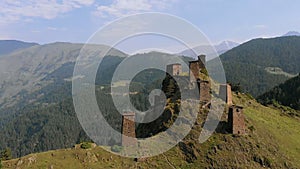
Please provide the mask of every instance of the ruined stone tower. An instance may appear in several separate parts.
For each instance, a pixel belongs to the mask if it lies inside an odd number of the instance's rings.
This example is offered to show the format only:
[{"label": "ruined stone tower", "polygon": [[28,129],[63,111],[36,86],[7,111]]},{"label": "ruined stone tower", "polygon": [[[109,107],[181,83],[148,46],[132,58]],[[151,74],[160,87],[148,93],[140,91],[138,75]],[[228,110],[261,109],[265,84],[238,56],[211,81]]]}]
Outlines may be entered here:
[{"label": "ruined stone tower", "polygon": [[198,55],[198,60],[194,61],[190,61],[189,64],[189,70],[190,68],[189,72],[190,80],[191,83],[195,83],[199,78],[200,80],[200,71],[201,69],[205,69],[206,57],[205,55],[200,55],[199,57]]},{"label": "ruined stone tower", "polygon": [[243,112],[243,107],[234,105],[233,105],[229,107],[228,118],[228,123],[229,129],[232,134],[236,134],[241,135],[245,134],[245,122]]},{"label": "ruined stone tower", "polygon": [[201,80],[199,81],[198,82],[198,83],[200,91],[200,103],[204,104],[208,103],[211,99],[210,90],[210,82],[205,80]]},{"label": "ruined stone tower", "polygon": [[135,113],[133,112],[124,112],[122,116],[122,146],[128,146],[135,145],[137,141],[136,139],[135,126]]},{"label": "ruined stone tower", "polygon": [[180,76],[178,75],[182,74],[182,68],[181,64],[177,63],[174,64],[168,65],[167,66],[167,73],[168,73],[172,76]]},{"label": "ruined stone tower", "polygon": [[225,101],[228,106],[231,106],[233,104],[232,99],[232,95],[231,86],[228,84],[222,84],[221,86],[220,84],[219,94],[220,98],[224,101]]},{"label": "ruined stone tower", "polygon": [[198,55],[198,60],[189,62],[189,67],[190,71],[189,73],[190,79],[190,83],[191,83],[193,87],[198,87],[200,94],[200,102],[201,104],[205,104],[209,102],[211,99],[210,90],[211,88],[210,83],[208,80],[204,80],[204,79],[200,77],[200,73],[202,69],[205,69],[206,57],[205,55],[200,55],[199,57]]}]

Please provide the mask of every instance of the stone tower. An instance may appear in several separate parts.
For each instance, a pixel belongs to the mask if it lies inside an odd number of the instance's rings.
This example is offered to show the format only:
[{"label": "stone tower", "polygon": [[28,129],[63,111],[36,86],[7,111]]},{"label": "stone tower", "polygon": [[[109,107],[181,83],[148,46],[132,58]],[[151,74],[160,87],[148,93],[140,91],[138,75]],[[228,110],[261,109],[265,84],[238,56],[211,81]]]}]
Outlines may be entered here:
[{"label": "stone tower", "polygon": [[220,84],[219,94],[220,98],[224,101],[225,101],[228,106],[231,106],[233,104],[232,99],[232,95],[231,86],[228,84],[222,84],[221,86]]},{"label": "stone tower", "polygon": [[210,102],[211,98],[210,89],[210,82],[205,80],[199,80],[198,83],[200,91],[200,102],[201,104],[205,104],[209,102]]},{"label": "stone tower", "polygon": [[234,105],[233,105],[229,107],[228,117],[228,121],[229,129],[232,134],[236,134],[241,135],[245,134],[245,122],[243,112],[243,107]]},{"label": "stone tower", "polygon": [[180,76],[178,75],[182,74],[182,65],[178,63],[173,64],[167,65],[167,73],[168,73],[172,76]]},{"label": "stone tower", "polygon": [[190,88],[194,88],[197,86],[199,90],[200,99],[200,103],[203,104],[210,102],[211,98],[210,90],[211,88],[210,83],[208,80],[204,80],[203,77],[201,79],[200,75],[200,71],[203,69],[205,69],[206,57],[205,55],[200,55],[199,57],[198,55],[198,60],[189,62],[189,74],[190,82],[192,87]]},{"label": "stone tower", "polygon": [[136,139],[135,126],[135,113],[133,112],[124,112],[122,116],[122,146],[128,146],[135,145],[137,141]]},{"label": "stone tower", "polygon": [[204,55],[200,55],[199,57],[198,55],[198,60],[194,61],[190,61],[189,64],[189,71],[190,81],[191,83],[195,83],[199,78],[200,80],[199,74],[200,76],[200,71],[201,69],[205,69],[206,56]]}]

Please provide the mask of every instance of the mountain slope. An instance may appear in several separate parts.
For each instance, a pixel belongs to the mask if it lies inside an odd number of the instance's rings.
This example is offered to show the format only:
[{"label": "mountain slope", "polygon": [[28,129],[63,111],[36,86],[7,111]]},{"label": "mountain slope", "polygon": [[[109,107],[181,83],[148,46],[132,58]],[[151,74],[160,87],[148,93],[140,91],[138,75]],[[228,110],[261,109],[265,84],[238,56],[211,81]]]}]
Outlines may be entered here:
[{"label": "mountain slope", "polygon": [[298,76],[291,79],[280,85],[275,87],[271,90],[258,97],[258,100],[262,103],[266,105],[269,104],[274,104],[274,102],[276,102],[282,105],[288,106],[294,109],[299,110],[300,110],[300,73]]},{"label": "mountain slope", "polygon": [[[64,65],[68,63],[75,63],[77,57],[80,51],[84,44],[58,43],[54,43],[45,45],[37,46],[19,51],[9,55],[4,56],[0,58],[0,101],[1,107],[10,106],[14,105],[18,101],[19,95],[25,92],[32,92],[41,88],[52,82],[52,81],[46,78],[50,74]],[[100,45],[91,45],[91,50],[99,52],[109,48],[108,46]],[[109,52],[113,55],[123,57],[127,55],[119,51],[114,49]]]},{"label": "mountain slope", "polygon": [[125,158],[111,154],[99,147],[88,149],[72,148],[74,149],[57,150],[35,154],[3,162],[3,168],[66,168],[66,169],[75,167],[86,168],[134,168],[138,167],[145,168],[235,168],[299,168],[300,164],[298,160],[300,157],[300,136],[299,119],[283,115],[279,109],[262,106],[254,100],[245,95],[238,94],[233,97],[234,103],[244,106],[244,112],[246,117],[247,135],[243,136],[236,136],[231,134],[221,133],[214,133],[205,143],[201,144],[198,142],[196,136],[199,131],[195,127],[184,141],[164,154],[149,158],[142,162],[135,162],[133,159]]},{"label": "mountain slope", "polygon": [[245,92],[249,92],[251,94],[256,97],[264,93],[280,83],[282,83],[291,77],[296,76],[300,71],[300,37],[283,37],[268,39],[255,39],[245,43],[221,55],[220,58],[222,61],[226,75],[227,80],[232,83],[236,84],[240,83],[243,88]]},{"label": "mountain slope", "polygon": [[[76,117],[72,100],[71,85],[71,78],[73,74],[74,62],[67,62],[58,68],[44,75],[39,82],[44,82],[44,85],[33,91],[21,91],[16,97],[12,97],[15,99],[14,106],[6,106],[8,101],[4,103],[0,110],[0,149],[7,147],[11,147],[14,157],[22,156],[34,152],[46,151],[50,149],[55,149],[69,147],[81,140],[88,140]],[[106,56],[103,60],[98,71],[96,81],[97,97],[98,103],[102,105],[108,113],[106,117],[112,126],[119,130],[121,117],[117,110],[113,109],[110,91],[110,81],[114,72],[118,65],[124,58],[117,56]],[[144,86],[151,85],[147,83],[150,79],[154,81],[165,76],[165,72],[158,72],[151,70],[151,74],[145,72],[147,76],[140,74],[133,79],[134,83],[131,88],[132,91],[139,90],[145,92]],[[141,95],[142,96],[132,97],[132,101],[135,106],[143,108],[148,104],[148,97]],[[160,55],[160,53],[152,53],[150,54],[144,54],[146,57]],[[44,65],[47,66],[47,61]],[[56,139],[52,140],[54,136]]]},{"label": "mountain slope", "polygon": [[39,44],[35,43],[31,43],[25,42],[14,40],[0,40],[0,56],[3,55],[11,53],[16,51],[19,50],[31,47]]},{"label": "mountain slope", "polygon": [[[7,147],[11,148],[15,157],[28,154],[34,152],[47,151],[45,150],[70,147],[81,140],[88,140],[77,119],[73,106],[71,89],[72,87],[70,82],[73,72],[76,57],[77,57],[83,44],[59,43],[36,46],[6,55],[0,58],[0,78],[0,149]],[[111,72],[112,65],[120,62],[126,54],[114,49],[109,53],[116,56],[109,56],[102,63],[109,66],[104,68],[99,72]],[[99,45],[91,45],[92,49],[96,48],[96,51],[101,51],[107,49],[107,46]]]}]

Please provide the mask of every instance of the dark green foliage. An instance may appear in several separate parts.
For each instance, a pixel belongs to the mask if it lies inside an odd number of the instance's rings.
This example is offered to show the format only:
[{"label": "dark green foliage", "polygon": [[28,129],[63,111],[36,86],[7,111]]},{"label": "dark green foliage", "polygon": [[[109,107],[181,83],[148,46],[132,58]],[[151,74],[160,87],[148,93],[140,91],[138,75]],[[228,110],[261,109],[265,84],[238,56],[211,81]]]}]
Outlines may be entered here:
[{"label": "dark green foliage", "polygon": [[[142,123],[138,125],[136,132],[138,138],[145,138],[150,137],[166,130],[171,126],[173,125],[173,123],[176,119],[180,109],[180,107],[176,102],[181,99],[181,95],[177,81],[171,76],[168,73],[163,80],[162,83],[162,90],[166,96],[166,97],[171,102],[167,103],[167,107],[168,107],[170,108],[165,108],[160,116],[156,119],[148,123]],[[151,113],[150,111],[149,116]]]},{"label": "dark green foliage", "polygon": [[240,83],[236,84],[230,83],[232,91],[237,92],[242,92],[242,85],[241,87]]},{"label": "dark green foliage", "polygon": [[163,90],[167,98],[169,98],[174,102],[179,99],[180,99],[180,92],[181,92],[179,88],[179,86],[174,78],[168,74],[167,75],[164,79],[162,85],[162,92]]},{"label": "dark green foliage", "polygon": [[12,159],[12,153],[10,148],[5,148],[4,150],[0,152],[0,160],[8,160]]},{"label": "dark green foliage", "polygon": [[270,104],[272,104],[276,106],[276,103],[283,105],[288,106],[294,109],[299,110],[300,110],[300,74],[296,77],[291,79],[280,85],[273,88],[273,89],[258,97],[258,101],[265,105]]},{"label": "dark green foliage", "polygon": [[272,161],[268,158],[267,157],[263,157],[259,155],[254,155],[253,160],[261,165],[262,167],[266,167],[270,168],[271,166]]},{"label": "dark green foliage", "polygon": [[252,125],[253,126],[249,126],[248,128],[251,132],[255,131],[255,127]]},{"label": "dark green foliage", "polygon": [[2,169],[2,160],[0,158],[0,169]]},{"label": "dark green foliage", "polygon": [[97,85],[99,85],[110,84],[110,83],[112,80],[113,75],[117,67],[122,61],[124,58],[116,56],[108,56],[104,57],[99,67],[97,74],[96,80],[95,80]]},{"label": "dark green foliage", "polygon": [[81,143],[80,147],[83,149],[90,149],[92,147],[90,142],[84,142],[82,143]]},{"label": "dark green foliage", "polygon": [[237,47],[221,55],[220,57],[223,64],[226,75],[227,81],[231,82],[235,84],[239,84],[243,87],[243,91],[248,92],[255,97],[256,97],[266,92],[275,86],[286,81],[289,77],[279,74],[272,74],[266,71],[265,68],[270,67],[274,67],[281,68],[285,72],[292,74],[297,74],[300,70],[300,52],[299,48],[300,44],[300,37],[279,37],[281,38],[263,39],[258,39],[252,40]]},{"label": "dark green foliage", "polygon": [[190,142],[190,143],[179,142],[178,146],[184,155],[185,156],[185,160],[189,163],[191,163],[195,161],[196,159],[197,161],[197,157],[195,151],[195,146],[194,144]]},{"label": "dark green foliage", "polygon": [[208,76],[208,74],[207,69],[201,69],[200,72],[207,76]]},{"label": "dark green foliage", "polygon": [[148,97],[151,91],[155,89],[161,89],[162,83],[163,80],[165,76],[165,72],[159,70],[151,69],[147,69],[140,72],[133,78],[131,84],[130,82],[129,91],[132,92],[137,92],[137,94],[134,94],[130,95],[130,98],[132,103],[137,109],[141,111],[145,111],[149,109],[150,105],[149,101],[149,97]]}]

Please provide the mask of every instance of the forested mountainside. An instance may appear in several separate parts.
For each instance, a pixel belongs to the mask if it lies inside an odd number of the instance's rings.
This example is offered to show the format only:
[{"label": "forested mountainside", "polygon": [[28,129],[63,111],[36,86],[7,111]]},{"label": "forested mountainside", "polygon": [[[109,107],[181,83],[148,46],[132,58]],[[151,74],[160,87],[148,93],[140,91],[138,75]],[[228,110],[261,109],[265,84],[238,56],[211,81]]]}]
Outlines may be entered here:
[{"label": "forested mountainside", "polygon": [[[80,125],[77,119],[72,100],[71,85],[71,78],[73,74],[74,64],[74,57],[79,51],[79,45],[75,46],[70,43],[72,56],[68,59],[64,57],[69,54],[68,53],[50,56],[48,57],[61,57],[64,62],[60,62],[61,66],[55,69],[49,69],[52,67],[48,65],[49,72],[39,73],[37,77],[38,84],[42,84],[37,89],[35,85],[29,87],[34,90],[25,89],[19,92],[11,99],[7,99],[1,104],[0,115],[0,125],[1,129],[0,134],[0,149],[11,148],[14,157],[19,157],[34,152],[39,152],[54,149],[70,147],[83,140],[89,140]],[[104,105],[110,113],[106,117],[116,129],[120,130],[120,123],[121,117],[117,110],[113,109],[113,105],[110,93],[110,83],[114,72],[116,68],[124,58],[124,54],[116,52],[115,56],[110,55],[104,58],[98,70],[98,76],[96,78],[96,89],[98,103]],[[146,110],[150,104],[148,100],[148,95],[152,89],[160,87],[159,79],[164,79],[165,72],[153,70],[147,70],[138,74],[133,80],[130,90],[140,93],[131,97],[133,103],[139,110]],[[60,45],[69,47],[69,44],[61,43],[63,44],[53,44],[49,46],[43,46],[42,52],[47,52],[47,48],[61,50]],[[150,54],[142,54],[145,55],[160,55],[161,53],[154,53]],[[47,67],[48,62],[45,62],[43,67]],[[38,49],[33,49],[33,54]],[[190,58],[183,58],[186,60],[192,59]],[[4,85],[3,90],[7,89]],[[22,50],[20,54],[24,53]],[[56,53],[60,53],[58,50]],[[20,78],[24,78],[22,75]]]},{"label": "forested mountainside", "polygon": [[247,92],[256,97],[266,92],[274,87],[295,76],[300,72],[300,37],[294,36],[288,37],[282,37],[267,39],[255,39],[238,46],[221,55],[220,58],[222,61],[228,82],[241,85],[244,92]]},{"label": "forested mountainside", "polygon": [[298,110],[300,110],[300,73],[299,75],[293,78],[288,80],[282,84],[279,85],[275,87],[269,91],[258,97],[258,101],[265,105],[271,104],[276,105],[278,104],[291,107],[292,108]]}]

